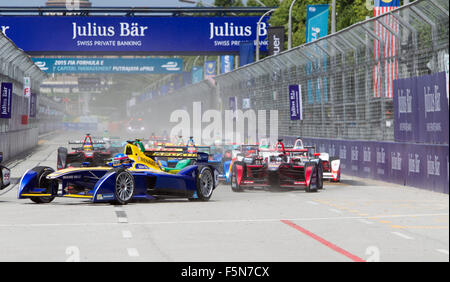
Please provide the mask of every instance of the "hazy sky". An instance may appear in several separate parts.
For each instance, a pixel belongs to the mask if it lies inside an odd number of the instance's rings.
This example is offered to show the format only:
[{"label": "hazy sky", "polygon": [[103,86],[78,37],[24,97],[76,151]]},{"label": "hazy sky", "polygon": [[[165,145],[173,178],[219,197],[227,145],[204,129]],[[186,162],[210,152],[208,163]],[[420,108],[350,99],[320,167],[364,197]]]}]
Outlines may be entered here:
[{"label": "hazy sky", "polygon": [[[157,7],[155,6],[180,7],[193,6],[193,4],[183,3],[176,0],[91,0],[90,2],[95,6],[150,6]],[[0,0],[0,6],[44,6],[47,0]],[[214,0],[204,0],[201,2],[210,4],[214,2]]]}]

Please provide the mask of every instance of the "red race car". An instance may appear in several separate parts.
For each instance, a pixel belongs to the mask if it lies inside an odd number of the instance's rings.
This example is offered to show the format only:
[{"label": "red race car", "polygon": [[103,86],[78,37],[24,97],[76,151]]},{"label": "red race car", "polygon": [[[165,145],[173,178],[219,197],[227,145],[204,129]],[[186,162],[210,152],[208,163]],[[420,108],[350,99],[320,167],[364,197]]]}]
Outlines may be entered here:
[{"label": "red race car", "polygon": [[307,149],[310,151],[310,155],[313,155],[317,157],[322,160],[323,170],[323,177],[325,180],[327,179],[333,182],[340,182],[341,176],[340,160],[339,157],[332,156],[328,153],[320,152],[316,152],[316,146],[304,146],[302,140],[299,136],[295,142],[293,149]]},{"label": "red race car", "polygon": [[58,170],[70,167],[80,167],[84,166],[88,167],[99,166],[105,165],[108,160],[112,158],[112,155],[110,151],[105,149],[105,147],[101,145],[106,143],[103,141],[93,141],[90,134],[86,134],[83,142],[77,141],[69,141],[68,144],[74,144],[81,145],[81,147],[76,147],[72,148],[73,152],[68,152],[68,149],[64,147],[58,147],[57,166]]},{"label": "red race car", "polygon": [[247,188],[259,187],[282,188],[294,189],[303,188],[308,192],[314,192],[323,187],[323,171],[322,162],[319,158],[310,155],[309,149],[286,149],[281,139],[271,150],[265,150],[263,154],[254,155],[244,158],[240,161],[237,160],[233,162],[231,174],[231,186],[233,191],[238,192],[242,191]]}]

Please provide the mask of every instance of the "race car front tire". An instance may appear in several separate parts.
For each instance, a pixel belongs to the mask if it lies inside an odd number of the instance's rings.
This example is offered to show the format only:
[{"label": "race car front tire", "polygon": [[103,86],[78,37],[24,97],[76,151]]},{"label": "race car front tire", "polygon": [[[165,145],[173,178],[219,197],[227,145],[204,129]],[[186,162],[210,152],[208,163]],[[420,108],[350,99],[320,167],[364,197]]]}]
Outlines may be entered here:
[{"label": "race car front tire", "polygon": [[[308,166],[313,166],[313,170],[311,178],[309,182],[309,183],[305,189],[305,191],[309,193],[312,192],[317,192],[318,190],[318,185],[319,183],[317,182],[319,177],[319,173],[317,164],[313,163],[310,163],[305,165],[305,171]],[[312,178],[314,177],[314,173],[316,177],[316,183],[314,188],[312,184],[313,183]]]},{"label": "race car front tire", "polygon": [[133,175],[127,170],[123,168],[117,170],[116,175],[115,187],[114,191],[115,199],[114,204],[125,205],[129,203],[133,197],[135,192],[135,183]]},{"label": "race car front tire", "polygon": [[197,192],[198,200],[204,201],[208,201],[212,195],[213,191],[215,187],[215,183],[214,174],[212,170],[209,166],[200,166],[198,167],[197,180],[196,178]]},{"label": "race car front tire", "polygon": [[245,190],[239,185],[238,181],[237,172],[237,167],[235,163],[232,168],[231,177],[230,184],[231,182],[231,188],[233,192],[242,192]]},{"label": "race car front tire", "polygon": [[30,200],[38,204],[44,204],[52,202],[55,199],[57,191],[54,191],[56,184],[56,190],[57,188],[57,183],[54,182],[57,180],[47,180],[46,176],[54,172],[54,169],[44,166],[39,166],[31,169],[37,173],[37,179],[38,187],[41,188],[46,188],[45,192],[42,193],[45,194],[51,194],[54,196],[36,197],[30,197]]}]

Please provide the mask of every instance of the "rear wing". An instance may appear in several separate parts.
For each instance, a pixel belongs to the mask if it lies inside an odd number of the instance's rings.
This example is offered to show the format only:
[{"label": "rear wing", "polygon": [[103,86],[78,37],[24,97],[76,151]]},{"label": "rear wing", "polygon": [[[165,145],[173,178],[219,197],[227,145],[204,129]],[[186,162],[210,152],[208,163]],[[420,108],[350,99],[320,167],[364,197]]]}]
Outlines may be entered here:
[{"label": "rear wing", "polygon": [[208,162],[209,155],[206,153],[201,152],[193,153],[189,153],[182,151],[170,151],[150,150],[145,150],[144,152],[145,156],[152,158],[152,159],[157,158],[165,158],[186,159],[194,159],[201,162]]},{"label": "rear wing", "polygon": [[211,150],[211,146],[180,146],[171,145],[167,146],[163,146],[165,147],[159,150],[166,149],[169,151],[172,150],[179,150],[186,151],[190,148],[194,148],[198,150],[206,149]]},{"label": "rear wing", "polygon": [[[77,144],[75,145],[85,144],[85,142],[83,141],[68,141],[68,144],[72,145]],[[93,140],[91,144],[94,145],[100,144],[104,144],[106,143],[102,140],[95,140],[94,142]]]}]

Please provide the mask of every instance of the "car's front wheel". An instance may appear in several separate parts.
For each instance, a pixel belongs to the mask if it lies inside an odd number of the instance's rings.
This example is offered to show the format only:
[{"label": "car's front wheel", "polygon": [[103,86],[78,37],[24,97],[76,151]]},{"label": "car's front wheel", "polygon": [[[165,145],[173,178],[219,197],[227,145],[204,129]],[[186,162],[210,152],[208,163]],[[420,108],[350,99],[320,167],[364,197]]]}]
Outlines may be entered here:
[{"label": "car's front wheel", "polygon": [[135,183],[133,175],[128,171],[125,169],[121,169],[117,171],[116,178],[115,188],[114,191],[116,202],[117,203],[121,205],[125,205],[129,203],[133,197],[134,196],[135,188]]},{"label": "car's front wheel", "polygon": [[233,165],[231,175],[231,187],[233,192],[243,192],[243,188],[239,185],[238,181],[237,172],[237,166],[235,165]]},{"label": "car's front wheel", "polygon": [[208,201],[212,195],[215,185],[215,181],[213,172],[211,168],[206,166],[202,167],[198,167],[197,179],[197,193],[198,199],[204,201]]}]

